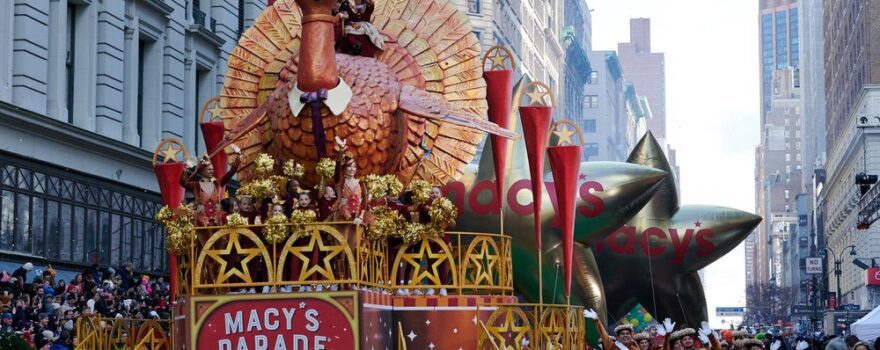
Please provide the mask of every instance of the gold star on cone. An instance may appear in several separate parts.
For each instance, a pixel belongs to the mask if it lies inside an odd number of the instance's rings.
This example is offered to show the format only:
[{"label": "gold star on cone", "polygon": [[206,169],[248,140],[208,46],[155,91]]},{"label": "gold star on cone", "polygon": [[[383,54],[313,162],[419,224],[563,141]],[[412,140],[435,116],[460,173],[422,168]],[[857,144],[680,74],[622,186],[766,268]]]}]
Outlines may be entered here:
[{"label": "gold star on cone", "polygon": [[575,134],[574,130],[570,129],[567,125],[562,125],[558,130],[552,131],[558,138],[557,145],[573,145],[574,143],[573,137]]},{"label": "gold star on cone", "polygon": [[547,102],[545,98],[547,97],[548,93],[538,86],[535,86],[532,90],[526,93],[530,100],[529,105],[539,105],[546,106]]},{"label": "gold star on cone", "polygon": [[210,120],[212,120],[215,118],[220,118],[222,114],[223,110],[219,105],[219,103],[214,102],[213,107],[209,110],[210,116]]},{"label": "gold star on cone", "polygon": [[174,148],[172,143],[168,143],[165,149],[160,152],[164,155],[163,163],[171,162],[175,162],[177,157],[177,155],[180,151],[180,149],[178,149]]},{"label": "gold star on cone", "polygon": [[492,61],[491,70],[499,69],[503,69],[506,68],[504,64],[508,57],[501,55],[501,50],[496,49],[492,56],[488,57]]}]

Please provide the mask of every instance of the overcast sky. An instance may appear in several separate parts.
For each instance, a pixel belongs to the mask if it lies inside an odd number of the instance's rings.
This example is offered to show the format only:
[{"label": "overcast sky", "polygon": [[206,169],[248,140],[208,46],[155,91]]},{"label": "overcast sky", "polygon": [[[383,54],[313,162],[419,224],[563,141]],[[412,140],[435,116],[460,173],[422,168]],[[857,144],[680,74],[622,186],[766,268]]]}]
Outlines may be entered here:
[{"label": "overcast sky", "polygon": [[[681,169],[681,204],[714,204],[754,212],[754,148],[759,144],[759,89],[757,0],[586,0],[592,11],[593,50],[617,49],[617,42],[629,42],[629,19],[643,17],[651,18],[652,51],[666,53],[667,134],[670,144],[678,150],[678,163]],[[704,279],[711,323],[714,328],[728,327],[715,317],[715,306],[744,306],[744,251],[741,245],[708,267]]]}]

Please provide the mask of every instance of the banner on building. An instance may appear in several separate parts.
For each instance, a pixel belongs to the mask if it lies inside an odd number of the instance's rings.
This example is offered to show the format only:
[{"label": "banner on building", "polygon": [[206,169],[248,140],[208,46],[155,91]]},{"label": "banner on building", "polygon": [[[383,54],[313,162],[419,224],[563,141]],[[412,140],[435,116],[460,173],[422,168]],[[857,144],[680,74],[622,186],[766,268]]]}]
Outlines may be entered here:
[{"label": "banner on building", "polygon": [[880,268],[879,268],[871,267],[873,268],[868,268],[866,271],[866,278],[867,276],[866,284],[869,286],[880,286]]},{"label": "banner on building", "polygon": [[716,316],[720,317],[737,316],[743,316],[745,307],[716,307]]}]

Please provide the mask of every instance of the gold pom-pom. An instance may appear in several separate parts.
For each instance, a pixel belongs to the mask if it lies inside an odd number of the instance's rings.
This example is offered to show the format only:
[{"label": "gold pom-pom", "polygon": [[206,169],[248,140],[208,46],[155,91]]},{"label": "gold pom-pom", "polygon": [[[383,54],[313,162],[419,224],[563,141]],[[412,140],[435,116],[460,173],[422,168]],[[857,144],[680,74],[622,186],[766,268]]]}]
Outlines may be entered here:
[{"label": "gold pom-pom", "polygon": [[165,226],[167,233],[166,245],[170,253],[174,255],[180,255],[189,253],[195,239],[195,234],[193,213],[188,206],[184,204],[180,204],[177,208],[173,210],[166,206],[161,209],[156,215],[156,219]]},{"label": "gold pom-pom", "polygon": [[412,191],[413,197],[413,202],[416,204],[421,204],[426,202],[430,198],[431,184],[424,180],[414,180],[410,185]]},{"label": "gold pom-pom", "polygon": [[446,231],[449,227],[453,227],[456,223],[457,213],[457,209],[453,203],[447,198],[442,197],[433,201],[428,210],[430,218],[430,224],[432,227],[433,234],[441,234]]},{"label": "gold pom-pom", "polygon": [[155,220],[159,223],[167,226],[167,224],[173,217],[173,213],[171,209],[166,205],[161,208],[155,215]]},{"label": "gold pom-pom", "polygon": [[322,178],[331,178],[334,174],[336,165],[335,161],[329,158],[322,158],[318,163],[316,167],[316,173]]},{"label": "gold pom-pom", "polygon": [[425,233],[428,228],[425,224],[419,223],[406,223],[402,233],[401,239],[405,245],[409,245],[414,244],[422,240]]},{"label": "gold pom-pom", "polygon": [[262,199],[270,197],[277,193],[277,184],[271,177],[266,179],[254,180],[241,186],[237,192],[237,195],[242,196],[252,196],[258,201]]},{"label": "gold pom-pom", "polygon": [[260,153],[254,161],[256,176],[259,178],[264,178],[268,176],[272,173],[274,166],[274,159],[269,155],[265,153]]},{"label": "gold pom-pom", "polygon": [[405,223],[405,219],[400,214],[400,213],[386,206],[380,206],[372,210],[373,219],[366,228],[366,238],[373,241],[387,238],[389,236],[396,235],[400,232],[402,227]]},{"label": "gold pom-pom", "polygon": [[304,166],[298,163],[293,160],[287,160],[283,165],[283,171],[284,175],[290,178],[298,179],[304,176],[305,171]]},{"label": "gold pom-pom", "polygon": [[239,227],[247,225],[248,223],[247,219],[237,213],[233,213],[233,214],[227,216],[226,221],[227,219],[227,224],[225,224],[229,227]]},{"label": "gold pom-pom", "polygon": [[398,179],[396,175],[390,174],[386,174],[383,178],[385,184],[387,188],[387,195],[392,196],[399,196],[403,191],[404,187],[402,183]]},{"label": "gold pom-pom", "polygon": [[307,224],[315,222],[317,218],[315,211],[311,210],[296,209],[291,213],[290,218],[290,223],[294,224],[291,228],[292,235],[298,239],[308,235],[308,229],[306,225]]},{"label": "gold pom-pom", "polygon": [[267,243],[274,244],[283,242],[288,237],[289,229],[287,226],[288,221],[286,216],[282,214],[274,214],[266,221],[266,227],[264,227],[262,232]]},{"label": "gold pom-pom", "polygon": [[374,174],[369,174],[364,177],[364,181],[367,192],[368,198],[375,199],[382,198],[386,196],[387,190],[387,186],[384,180],[384,177]]}]

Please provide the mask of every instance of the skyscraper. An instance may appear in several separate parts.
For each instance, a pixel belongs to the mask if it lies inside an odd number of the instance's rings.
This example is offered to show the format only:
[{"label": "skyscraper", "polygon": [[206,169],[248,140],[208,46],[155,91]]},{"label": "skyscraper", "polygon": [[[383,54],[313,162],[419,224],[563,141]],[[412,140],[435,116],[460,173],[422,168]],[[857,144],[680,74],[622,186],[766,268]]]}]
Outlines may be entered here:
[{"label": "skyscraper", "polygon": [[630,43],[618,43],[618,55],[627,81],[634,83],[640,94],[646,96],[651,108],[652,117],[648,122],[648,128],[656,138],[665,140],[667,138],[666,131],[666,106],[665,83],[665,58],[664,53],[652,52],[651,41],[650,18],[635,18],[630,20]]},{"label": "skyscraper", "polygon": [[[774,261],[774,251],[780,247],[781,242],[775,239],[787,238],[788,231],[774,231],[779,228],[788,228],[780,224],[795,220],[795,196],[802,191],[802,155],[800,106],[798,11],[796,0],[760,0],[759,18],[760,38],[759,56],[760,64],[761,143],[756,151],[756,211],[765,218],[765,222],[757,228],[757,237],[746,242],[755,246],[746,250],[754,254],[750,268],[751,282],[760,284],[767,283],[775,276],[774,272],[788,271],[780,265],[782,261]],[[782,279],[773,279],[779,284]]]}]

